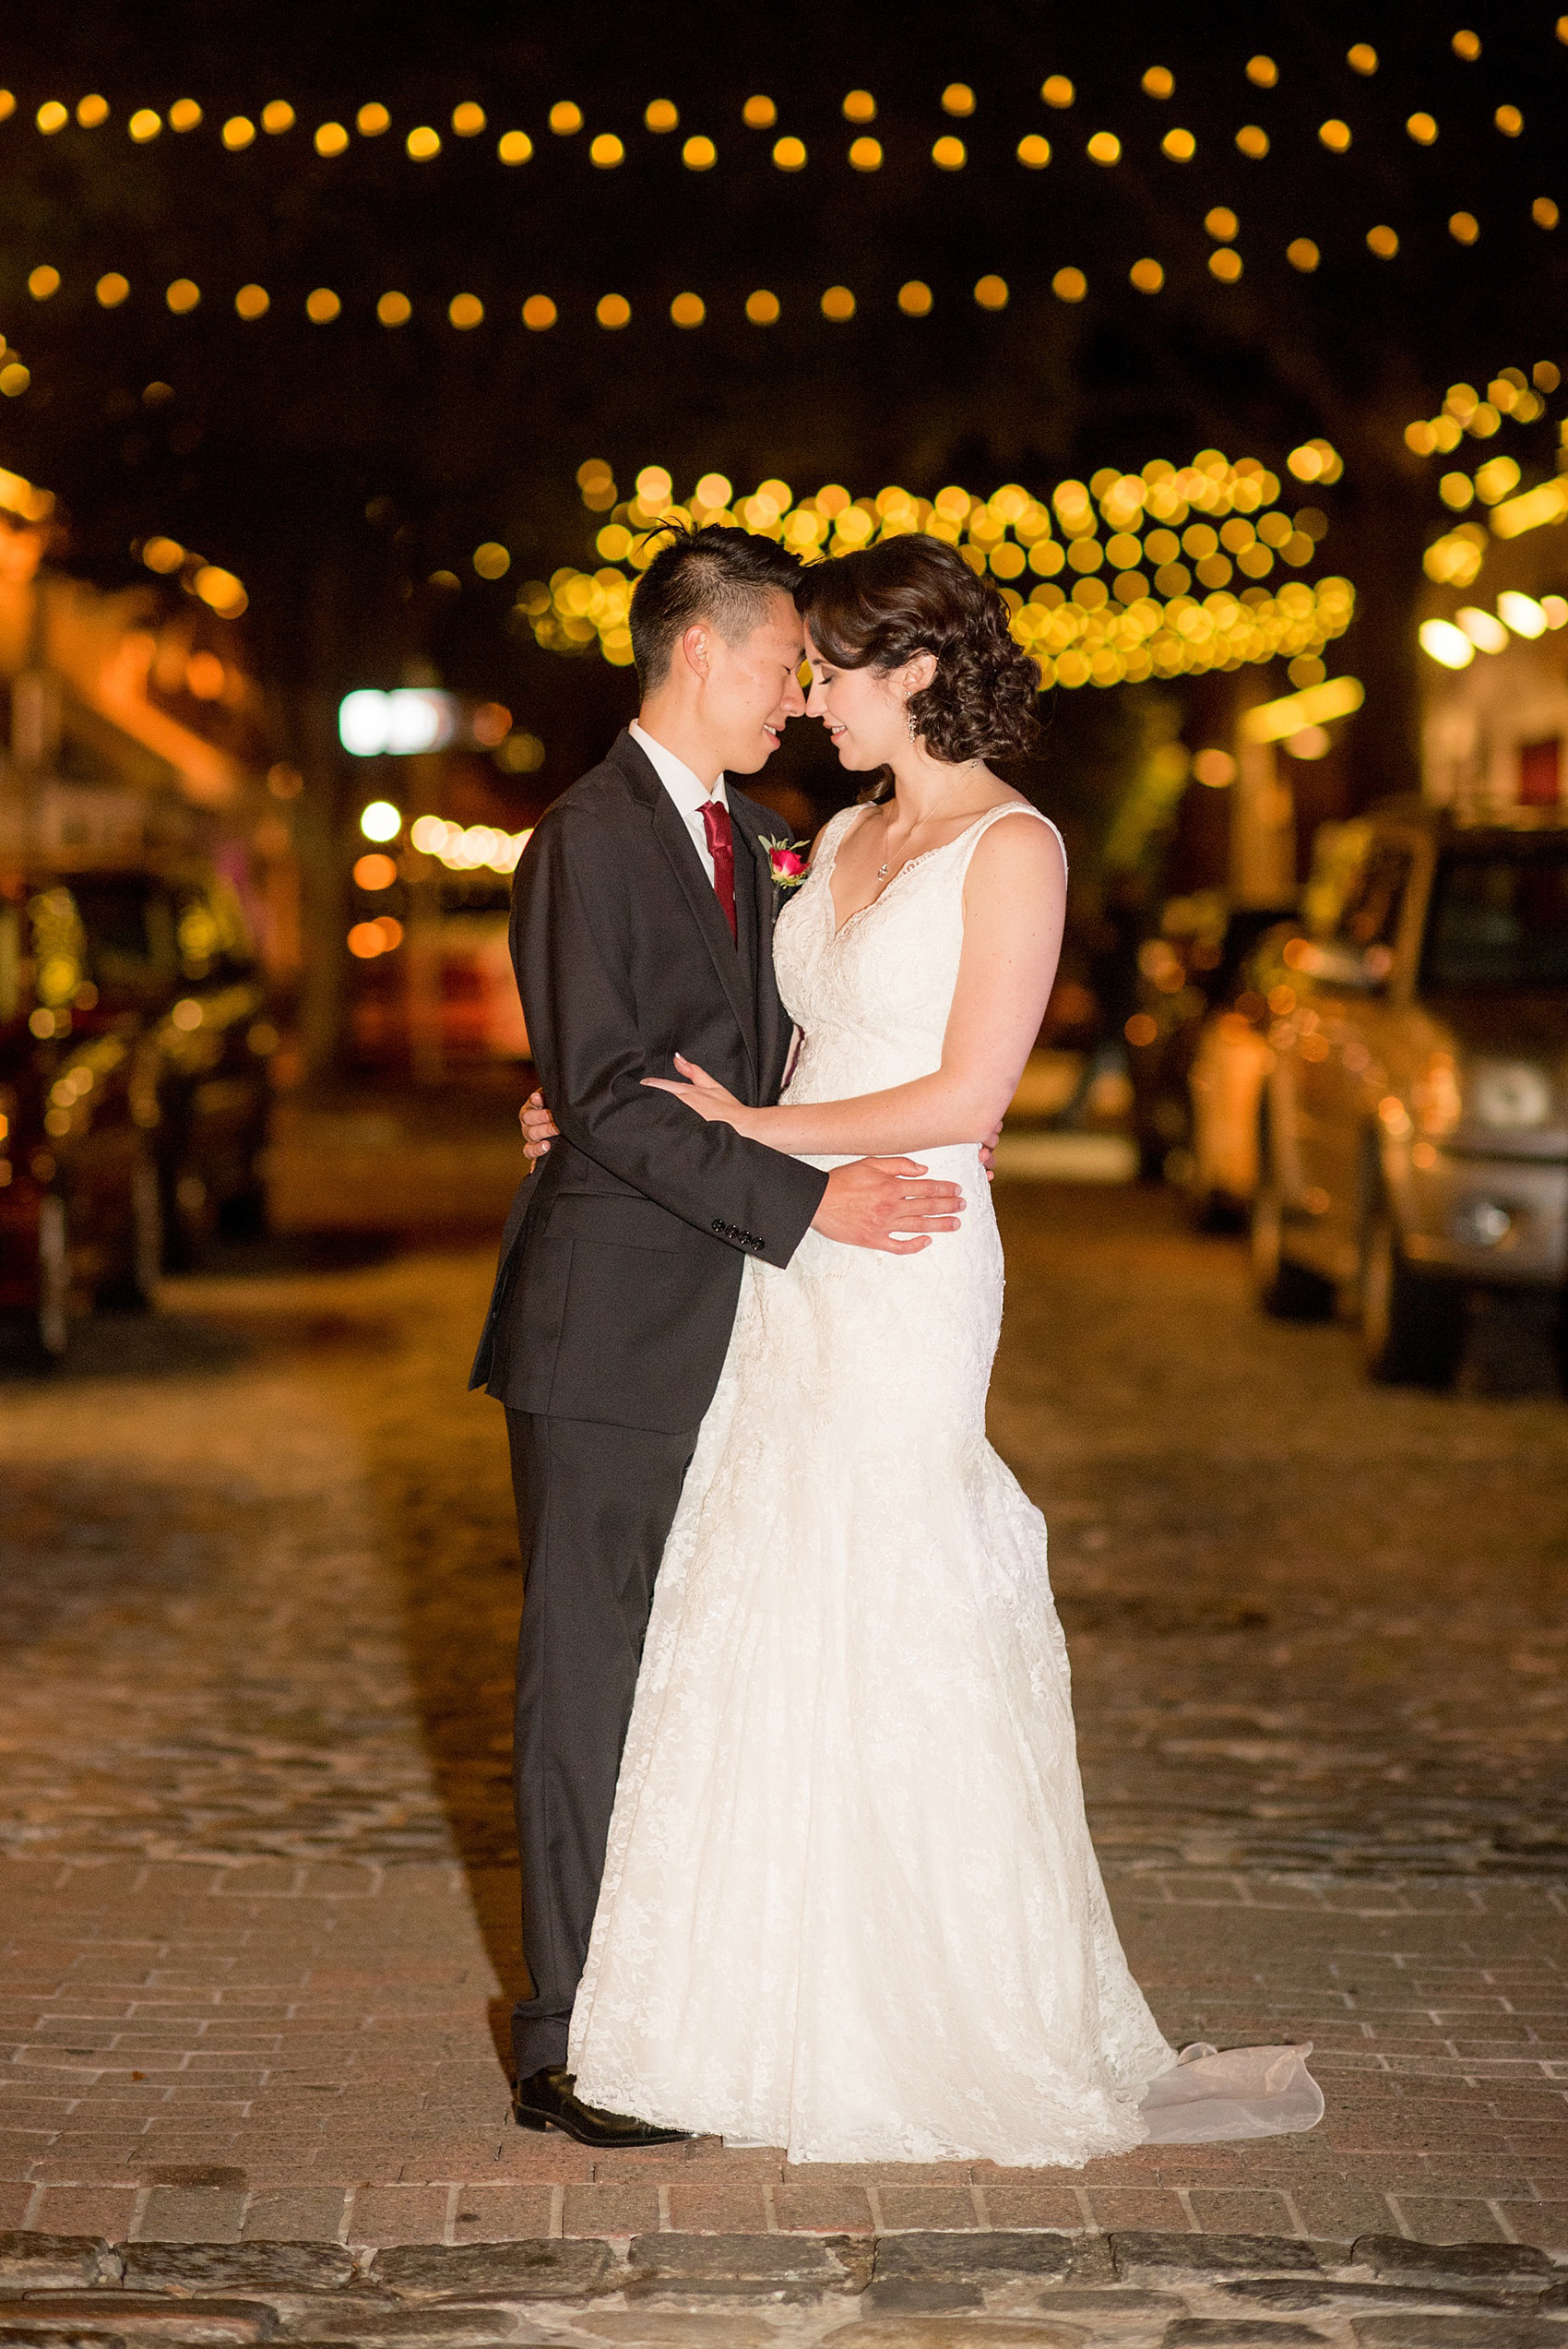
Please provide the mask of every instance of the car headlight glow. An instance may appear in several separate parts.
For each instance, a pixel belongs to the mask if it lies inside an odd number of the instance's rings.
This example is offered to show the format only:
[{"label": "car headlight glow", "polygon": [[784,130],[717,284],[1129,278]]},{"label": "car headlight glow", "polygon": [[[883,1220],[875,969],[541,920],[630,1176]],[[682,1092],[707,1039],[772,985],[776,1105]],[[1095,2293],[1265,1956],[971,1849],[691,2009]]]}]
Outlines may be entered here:
[{"label": "car headlight glow", "polygon": [[1522,1130],[1540,1127],[1549,1121],[1553,1108],[1552,1086],[1545,1072],[1532,1062],[1509,1060],[1480,1062],[1472,1068],[1467,1089],[1470,1115],[1476,1123],[1500,1130]]}]

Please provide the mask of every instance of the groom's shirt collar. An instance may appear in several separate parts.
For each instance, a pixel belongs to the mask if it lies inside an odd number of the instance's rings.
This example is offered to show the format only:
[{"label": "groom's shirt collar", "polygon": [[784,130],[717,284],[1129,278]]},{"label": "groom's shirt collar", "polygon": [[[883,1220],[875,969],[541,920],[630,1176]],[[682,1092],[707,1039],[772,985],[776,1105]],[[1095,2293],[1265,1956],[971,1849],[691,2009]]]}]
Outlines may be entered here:
[{"label": "groom's shirt collar", "polygon": [[721,773],[711,793],[683,761],[634,721],[627,730],[654,768],[660,782],[681,815],[711,884],[715,877],[701,810],[709,803],[727,808],[726,780]]}]

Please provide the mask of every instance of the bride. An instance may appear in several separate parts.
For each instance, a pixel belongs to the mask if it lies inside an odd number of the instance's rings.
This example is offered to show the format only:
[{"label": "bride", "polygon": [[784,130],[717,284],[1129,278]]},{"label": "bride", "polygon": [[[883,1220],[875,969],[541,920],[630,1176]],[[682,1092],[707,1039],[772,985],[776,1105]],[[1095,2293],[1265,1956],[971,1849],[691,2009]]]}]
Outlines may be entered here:
[{"label": "bride", "polygon": [[807,1236],[785,1270],[750,1259],[723,1376],[703,1426],[660,1570],[615,1802],[601,1895],[570,2033],[577,2095],[593,2105],[819,2161],[974,2159],[1071,2165],[1145,2141],[1309,2127],[1323,2106],[1295,2049],[1205,2055],[1179,2070],[1122,1953],[1084,1818],[1064,1645],[1048,1582],[1046,1524],[985,1438],[985,1401],[1004,1297],[1002,1247],[976,1148],[1005,1111],[1045,1012],[1062,936],[1067,870],[1057,830],[984,762],[1028,746],[1038,680],[996,594],[937,541],[907,536],[808,571],[800,589],[814,675],[810,702],[847,769],[884,780],[826,827],[774,937],[778,984],[802,1042],[780,1104],[750,1109],[686,1062],[675,1091],[693,1111],[819,1165],[910,1151],[969,1198],[957,1232],[890,1256]]}]

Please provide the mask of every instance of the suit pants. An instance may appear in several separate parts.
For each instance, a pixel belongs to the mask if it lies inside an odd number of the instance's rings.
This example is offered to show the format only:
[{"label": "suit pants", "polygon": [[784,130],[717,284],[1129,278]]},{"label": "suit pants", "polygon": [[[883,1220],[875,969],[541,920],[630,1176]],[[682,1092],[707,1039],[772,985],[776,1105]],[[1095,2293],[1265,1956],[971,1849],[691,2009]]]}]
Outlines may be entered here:
[{"label": "suit pants", "polygon": [[517,1666],[514,1783],[522,1878],[523,1950],[532,1992],[514,2009],[513,2043],[517,2079],[565,2062],[569,2024],[597,1906],[616,1783],[660,1559],[696,1440],[696,1430],[675,1435],[506,1410],[506,1418],[525,1578]]}]

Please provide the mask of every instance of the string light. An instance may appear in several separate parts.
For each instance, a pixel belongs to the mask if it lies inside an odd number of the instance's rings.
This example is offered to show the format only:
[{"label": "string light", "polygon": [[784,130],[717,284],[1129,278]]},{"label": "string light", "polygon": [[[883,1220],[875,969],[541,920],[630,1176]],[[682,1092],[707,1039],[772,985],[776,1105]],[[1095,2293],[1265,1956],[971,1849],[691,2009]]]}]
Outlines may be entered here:
[{"label": "string light", "polygon": [[[164,128],[189,135],[206,119],[199,101],[180,97],[165,108],[137,107],[125,117],[126,135],[138,148],[155,145]],[[232,295],[236,316],[255,323],[279,306],[269,289],[247,281]],[[133,281],[118,268],[100,274],[92,287],[100,308],[117,308],[133,300]],[[686,290],[669,302],[671,324],[688,331],[707,322],[709,308],[702,294]],[[353,142],[347,124],[330,119],[310,134],[315,150],[327,160],[344,157]],[[618,168],[628,159],[626,140],[602,129],[588,141],[589,158],[601,172]],[[484,105],[471,99],[453,107],[450,132],[464,140],[476,139],[490,125]],[[1146,296],[1160,292],[1168,282],[1163,263],[1146,255],[1128,266],[1126,282]],[[805,141],[791,134],[774,139],[769,149],[775,167],[792,173],[810,168]],[[247,113],[224,118],[219,135],[226,151],[243,153],[256,141],[256,122]],[[1377,222],[1363,233],[1368,252],[1387,263],[1399,258],[1404,241],[1390,222]],[[413,162],[432,161],[443,152],[442,133],[423,123],[405,133],[406,152]],[[885,161],[882,140],[864,135],[849,142],[847,160],[858,173],[876,173]],[[32,119],[41,137],[56,137],[70,125],[71,108],[52,97],[38,104]],[[643,124],[651,136],[667,136],[680,125],[680,110],[669,99],[653,99],[644,108]],[[0,353],[0,392],[14,399],[29,388],[32,376],[14,351]],[[352,115],[353,129],[367,140],[386,134],[393,118],[380,101],[369,101]],[[1074,107],[1078,94],[1069,76],[1053,72],[1039,86],[1041,103],[1061,112]],[[494,150],[502,163],[515,167],[533,158],[534,141],[525,130],[502,132]],[[967,82],[950,82],[939,100],[949,117],[966,121],[977,113],[976,92]],[[964,140],[945,132],[930,149],[936,167],[951,173],[971,161]],[[477,296],[459,292],[446,305],[447,320],[458,331],[478,327],[486,314]],[[321,325],[341,316],[342,300],[333,290],[316,287],[304,297],[305,317]],[[1233,133],[1238,152],[1259,161],[1271,153],[1270,133],[1260,123],[1247,123]],[[1087,299],[1088,288],[1082,270],[1069,265],[1054,271],[1051,291],[1068,305]],[[775,100],[758,91],[740,110],[748,128],[771,132],[779,118]],[[565,139],[584,129],[583,109],[563,98],[547,110],[551,131]],[[272,99],[258,110],[261,127],[279,138],[296,125],[295,109],[285,100]],[[1087,157],[1108,169],[1123,158],[1120,134],[1102,128],[1086,138]],[[1032,132],[1016,142],[1016,161],[1038,172],[1053,160],[1051,140]],[[1244,78],[1258,91],[1277,90],[1281,78],[1276,60],[1258,53],[1245,61]],[[859,126],[877,121],[875,94],[857,88],[840,101],[844,120]],[[521,307],[522,323],[533,332],[555,325],[559,315],[552,297],[535,293]],[[1352,125],[1336,115],[1318,125],[1317,141],[1330,154],[1342,155],[1353,145]],[[633,306],[624,294],[608,293],[595,306],[600,326],[615,330],[630,325]],[[1323,256],[1314,239],[1300,235],[1286,245],[1285,259],[1303,275],[1319,269]],[[182,277],[167,287],[164,300],[174,316],[188,316],[201,304],[201,288]],[[1450,237],[1468,248],[1484,240],[1478,214],[1461,208],[1446,217]],[[113,110],[101,93],[89,93],[75,102],[75,122],[86,130],[106,125]],[[1167,66],[1150,66],[1137,78],[1144,94],[1163,103],[1175,95],[1175,77]],[[857,315],[857,296],[837,285],[819,298],[823,316],[841,324]],[[745,316],[757,326],[777,324],[782,313],[777,295],[760,287],[745,302]],[[714,169],[719,158],[713,139],[698,135],[684,140],[682,159],[695,172]],[[1189,162],[1197,153],[1194,135],[1180,125],[1162,134],[1160,150],[1170,161]],[[1431,113],[1420,109],[1406,117],[1406,133],[1418,145],[1433,146],[1440,127]],[[1228,250],[1209,256],[1208,269],[1220,285],[1235,284],[1243,274],[1241,256]],[[1360,41],[1345,53],[1349,71],[1365,78],[1381,70],[1376,48]],[[407,296],[388,292],[375,305],[383,325],[406,325],[413,313]],[[1517,105],[1504,102],[1491,110],[1496,131],[1511,139],[1523,136],[1524,113]],[[925,285],[923,307],[911,279],[897,297],[901,314],[914,318],[931,314],[931,288]],[[1533,223],[1554,232],[1562,218],[1557,199],[1540,195],[1529,206]],[[60,284],[58,271],[40,264],[27,280],[35,300],[47,300]],[[1480,58],[1479,35],[1463,27],[1451,37],[1454,54],[1467,63]],[[0,122],[18,113],[14,93],[0,91]],[[980,306],[996,307],[980,289],[1001,281],[987,278],[975,290]]]},{"label": "string light", "polygon": [[[1443,532],[1426,548],[1422,562],[1427,577],[1438,584],[1465,589],[1477,578],[1491,539],[1506,539],[1568,518],[1568,477],[1559,475],[1522,490],[1520,463],[1509,453],[1501,452],[1480,462],[1473,476],[1455,469],[1442,472],[1437,483],[1439,496],[1451,512],[1463,512],[1478,500],[1490,510],[1490,524],[1467,519]],[[1484,441],[1495,436],[1504,419],[1526,426],[1544,416],[1546,397],[1561,388],[1562,373],[1554,362],[1539,361],[1527,377],[1518,367],[1505,367],[1487,384],[1484,399],[1475,386],[1462,381],[1450,386],[1438,416],[1414,420],[1405,430],[1406,446],[1418,457],[1445,456],[1458,450],[1466,435]],[[1423,646],[1440,662],[1448,657],[1436,648],[1446,638]]]},{"label": "string light", "polygon": [[[1336,577],[1261,586],[1278,562],[1298,569],[1313,560],[1327,518],[1312,508],[1292,519],[1278,507],[1282,481],[1255,459],[1230,461],[1212,448],[1183,468],[1154,459],[1137,475],[1105,467],[1087,483],[1064,481],[1043,501],[1015,483],[982,499],[951,484],[928,502],[897,486],[858,500],[833,483],[797,502],[789,483],[770,479],[739,499],[724,474],[706,473],[683,505],[666,468],[644,467],[633,500],[616,506],[596,538],[602,566],[589,573],[568,565],[518,590],[518,619],[546,650],[573,654],[597,649],[612,666],[631,665],[629,611],[636,577],[658,554],[661,527],[734,527],[772,537],[808,561],[920,531],[955,544],[973,569],[992,576],[1008,603],[1014,634],[1037,659],[1044,686],[1111,685],[1283,658],[1311,662],[1350,625],[1356,598],[1349,581]],[[1292,450],[1288,468],[1300,481],[1331,482],[1344,470],[1332,444],[1318,438]],[[615,486],[609,468],[593,459],[578,471],[585,505],[601,514]]]},{"label": "string light", "polygon": [[[515,834],[485,825],[465,828],[434,816],[418,817],[410,827],[410,842],[420,853],[434,858],[452,871],[475,871],[484,867],[503,875],[514,871],[531,835],[531,827]],[[512,737],[527,746],[528,766],[517,765],[516,771],[529,771],[542,760],[542,747],[533,736]]]}]

